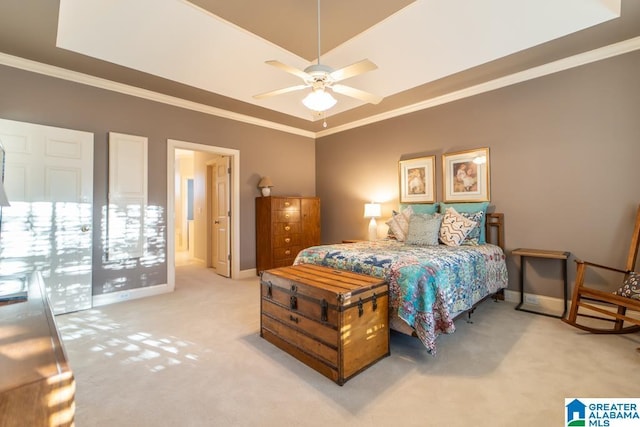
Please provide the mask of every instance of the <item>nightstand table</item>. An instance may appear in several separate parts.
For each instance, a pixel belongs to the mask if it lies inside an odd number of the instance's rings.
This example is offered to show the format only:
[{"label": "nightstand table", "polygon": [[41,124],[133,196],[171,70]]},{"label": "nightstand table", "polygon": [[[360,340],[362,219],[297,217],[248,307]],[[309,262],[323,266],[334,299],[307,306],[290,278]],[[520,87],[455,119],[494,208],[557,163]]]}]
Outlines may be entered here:
[{"label": "nightstand table", "polygon": [[[515,308],[516,310],[525,311],[531,313],[543,315],[556,318],[563,318],[566,316],[568,303],[568,286],[567,265],[570,254],[568,251],[559,251],[535,249],[529,249],[519,248],[512,251],[510,254],[520,256],[521,260],[520,273],[520,302]],[[524,303],[525,265],[526,265],[526,257],[532,258],[555,259],[562,261],[562,267],[564,283],[563,295],[564,297],[564,306],[562,315],[558,315],[530,310],[522,307]]]}]

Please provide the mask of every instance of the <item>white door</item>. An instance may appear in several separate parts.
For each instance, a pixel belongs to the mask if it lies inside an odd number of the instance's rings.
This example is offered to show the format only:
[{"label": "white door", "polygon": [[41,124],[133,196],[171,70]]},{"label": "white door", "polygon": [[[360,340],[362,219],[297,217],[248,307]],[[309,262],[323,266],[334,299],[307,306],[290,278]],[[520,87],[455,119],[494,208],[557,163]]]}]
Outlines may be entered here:
[{"label": "white door", "polygon": [[225,156],[218,159],[215,164],[215,186],[211,186],[215,189],[214,198],[214,202],[212,244],[215,249],[212,251],[214,256],[213,265],[217,273],[226,277],[230,277],[230,235],[229,231],[230,205],[229,201],[230,195],[229,191],[230,185],[230,158]]},{"label": "white door", "polygon": [[0,139],[5,149],[5,188],[11,206],[2,208],[2,225],[0,243],[0,271],[4,274],[24,275],[36,269],[41,270],[54,313],[58,314],[90,308],[92,299],[92,281],[93,157],[93,134],[91,133],[0,119]]}]

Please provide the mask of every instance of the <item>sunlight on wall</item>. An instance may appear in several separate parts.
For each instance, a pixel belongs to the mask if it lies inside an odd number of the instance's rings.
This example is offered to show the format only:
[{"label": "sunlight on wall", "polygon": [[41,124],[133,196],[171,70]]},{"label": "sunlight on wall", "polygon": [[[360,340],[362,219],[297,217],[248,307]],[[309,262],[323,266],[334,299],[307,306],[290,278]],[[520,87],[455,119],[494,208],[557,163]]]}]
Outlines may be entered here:
[{"label": "sunlight on wall", "polygon": [[[125,241],[127,232],[138,232],[135,228],[143,226],[142,257],[113,260],[93,260],[93,224],[93,209],[91,203],[59,202],[27,202],[11,201],[11,206],[2,208],[2,226],[0,244],[0,276],[29,276],[33,270],[39,270],[42,274],[51,302],[52,309],[56,314],[90,308],[92,304],[94,267],[101,265],[104,270],[114,272],[127,270],[127,274],[111,276],[105,279],[105,283],[98,285],[104,293],[159,284],[167,280],[154,270],[166,263],[166,227],[163,217],[164,208],[160,206],[148,206],[143,213],[135,209],[127,210],[127,215],[120,217],[124,231],[120,234]],[[106,248],[106,205],[102,208],[101,233],[102,248]]]},{"label": "sunlight on wall", "polygon": [[128,244],[127,233],[139,234],[139,227],[143,226],[142,256],[134,258],[119,258],[115,260],[108,257],[105,252],[102,262],[104,270],[115,271],[141,271],[136,283],[132,286],[130,275],[110,278],[101,285],[103,294],[133,288],[137,288],[160,284],[144,271],[166,263],[166,225],[163,218],[164,208],[160,206],[147,206],[144,212],[144,217],[140,217],[136,204],[132,209],[126,209],[119,212],[121,222],[126,230],[119,233],[123,242],[113,242],[114,233],[107,233],[108,207],[103,205],[102,212],[102,222],[101,226],[102,234],[102,247],[119,247],[119,250],[125,251]]},{"label": "sunlight on wall", "polygon": [[[102,241],[103,247],[119,247],[119,252],[125,252],[128,245],[129,236],[135,236],[140,233],[139,229],[144,225],[143,256],[135,258],[126,258],[114,260],[105,253],[103,260],[106,268],[116,270],[135,267],[139,264],[148,267],[157,265],[166,262],[165,240],[166,225],[163,219],[164,208],[159,206],[148,206],[143,219],[140,215],[138,205],[131,206],[133,207],[118,211],[119,218],[117,222],[121,225],[121,230],[107,233],[107,205],[102,208]],[[113,243],[114,235],[119,238]]]},{"label": "sunlight on wall", "polygon": [[29,276],[35,269],[41,272],[47,288],[53,309],[56,313],[87,308],[91,306],[92,241],[90,227],[84,232],[80,232],[82,225],[91,224],[92,216],[91,204],[60,202],[27,202],[11,201],[11,206],[2,209],[2,229],[0,243],[0,271],[2,275]]},{"label": "sunlight on wall", "polygon": [[103,229],[107,236],[103,242],[105,248],[104,252],[106,259],[110,261],[117,260],[125,260],[141,256],[144,250],[144,219],[142,213],[144,206],[137,204],[120,205],[108,204],[106,225]]}]

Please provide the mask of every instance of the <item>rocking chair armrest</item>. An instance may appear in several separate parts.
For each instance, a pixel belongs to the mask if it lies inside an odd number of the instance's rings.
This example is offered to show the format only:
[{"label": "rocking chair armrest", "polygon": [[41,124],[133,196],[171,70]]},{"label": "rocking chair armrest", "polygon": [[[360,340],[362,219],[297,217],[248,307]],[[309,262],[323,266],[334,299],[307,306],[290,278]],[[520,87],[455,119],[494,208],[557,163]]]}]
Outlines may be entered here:
[{"label": "rocking chair armrest", "polygon": [[575,261],[579,268],[586,266],[594,267],[622,273],[623,273],[625,274],[629,272],[626,270],[620,269],[613,267],[603,265],[586,261],[581,261],[583,260],[576,259]]}]

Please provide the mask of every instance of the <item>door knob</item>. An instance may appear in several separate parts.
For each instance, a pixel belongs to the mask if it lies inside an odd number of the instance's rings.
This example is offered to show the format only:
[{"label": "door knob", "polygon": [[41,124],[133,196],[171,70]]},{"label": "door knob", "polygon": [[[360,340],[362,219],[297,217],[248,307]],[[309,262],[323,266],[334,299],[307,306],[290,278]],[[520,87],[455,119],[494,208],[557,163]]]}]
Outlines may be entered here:
[{"label": "door knob", "polygon": [[87,232],[89,231],[89,227],[86,225],[82,225],[81,230],[83,232]]}]

